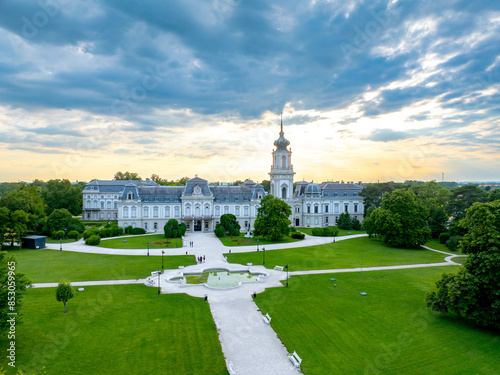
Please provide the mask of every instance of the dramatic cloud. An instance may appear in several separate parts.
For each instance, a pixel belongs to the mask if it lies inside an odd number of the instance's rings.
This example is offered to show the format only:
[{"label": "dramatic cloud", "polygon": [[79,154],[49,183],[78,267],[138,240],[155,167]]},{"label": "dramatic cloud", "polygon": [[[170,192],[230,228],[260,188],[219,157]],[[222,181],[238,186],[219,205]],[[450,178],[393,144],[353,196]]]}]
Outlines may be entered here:
[{"label": "dramatic cloud", "polygon": [[[306,179],[325,179],[342,174],[339,179],[436,178],[444,171],[452,179],[497,179],[498,127],[500,123],[500,5],[497,1],[407,0],[376,1],[292,0],[196,0],[176,1],[136,0],[130,1],[108,0],[69,1],[65,0],[5,0],[0,3],[0,157],[6,166],[0,181],[18,175],[20,179],[67,177],[74,179],[110,178],[116,170],[130,168],[149,176],[153,172],[171,179],[196,173],[216,180],[249,178],[266,179],[270,152],[281,112],[294,152],[294,164]],[[403,173],[387,161],[398,159],[403,165],[421,145],[427,145],[425,155]],[[30,168],[28,161],[35,155],[44,165],[43,171]]]}]

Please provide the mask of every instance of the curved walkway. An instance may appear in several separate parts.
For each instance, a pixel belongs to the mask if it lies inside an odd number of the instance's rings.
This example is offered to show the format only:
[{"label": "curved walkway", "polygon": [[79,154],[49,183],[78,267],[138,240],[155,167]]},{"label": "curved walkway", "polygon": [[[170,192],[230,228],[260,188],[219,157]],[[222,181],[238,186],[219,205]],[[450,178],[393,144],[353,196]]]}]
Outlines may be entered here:
[{"label": "curved walkway", "polygon": [[[289,375],[299,374],[287,357],[287,350],[278,337],[271,325],[265,323],[262,314],[252,298],[253,293],[261,293],[267,288],[284,286],[281,282],[286,278],[286,272],[266,269],[262,266],[245,266],[227,263],[223,255],[230,251],[234,253],[255,251],[257,246],[225,247],[213,233],[198,233],[187,233],[184,239],[184,247],[176,249],[166,249],[166,255],[177,255],[190,254],[200,257],[205,256],[205,262],[181,269],[166,270],[160,278],[161,293],[184,293],[197,297],[206,297],[218,331],[222,349],[228,367],[233,373],[244,375],[264,374]],[[168,281],[171,277],[180,276],[185,271],[197,273],[210,268],[224,268],[230,270],[248,270],[252,272],[266,274],[256,283],[245,283],[235,289],[212,289],[202,285],[189,285]],[[444,262],[438,263],[359,268],[298,271],[290,272],[290,275],[304,275],[417,268],[459,265],[451,260],[458,255],[424,247],[427,249],[448,255]],[[63,244],[63,251],[69,251],[104,254],[135,255],[147,255],[147,249],[130,250],[122,249],[113,249],[88,246],[81,240],[74,243]],[[265,246],[267,250],[272,250],[303,247],[333,243],[333,237],[317,237],[307,236],[303,241]],[[158,278],[153,276],[146,279],[75,282],[71,285],[78,286],[130,284],[144,284],[158,288]],[[48,287],[56,287],[59,283],[39,283],[32,286],[37,288]],[[360,234],[335,238],[339,241],[365,236]],[[150,255],[161,255],[162,249],[150,249]],[[47,244],[50,249],[59,250],[59,244]],[[188,245],[193,241],[193,247]]]}]

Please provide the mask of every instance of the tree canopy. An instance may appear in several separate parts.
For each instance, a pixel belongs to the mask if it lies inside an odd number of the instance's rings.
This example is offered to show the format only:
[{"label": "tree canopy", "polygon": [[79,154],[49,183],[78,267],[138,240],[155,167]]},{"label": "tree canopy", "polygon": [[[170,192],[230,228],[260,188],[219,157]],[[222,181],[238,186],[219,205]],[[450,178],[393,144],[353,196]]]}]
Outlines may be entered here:
[{"label": "tree canopy", "polygon": [[41,194],[44,202],[47,208],[47,215],[49,215],[56,209],[66,208],[73,215],[81,215],[82,211],[82,187],[72,185],[70,181],[66,179],[60,180],[59,178],[54,180],[50,180],[45,183],[45,190],[42,190]]},{"label": "tree canopy", "polygon": [[430,292],[426,295],[427,304],[432,310],[444,313],[449,313],[460,316],[480,326],[500,328],[500,200],[489,203],[476,203],[468,209],[465,218],[459,223],[467,231],[459,245],[462,252],[468,255],[463,268],[456,274],[443,274],[442,278],[436,284],[438,290]]},{"label": "tree canopy", "polygon": [[66,308],[66,304],[68,300],[74,297],[74,290],[70,283],[70,282],[65,281],[61,281],[58,285],[58,286],[56,290],[56,300],[59,302],[63,302],[64,306],[64,311],[65,313],[69,310]]},{"label": "tree canopy", "polygon": [[384,193],[390,193],[395,190],[409,187],[405,184],[401,183],[396,183],[391,181],[391,182],[374,183],[366,184],[363,188],[360,195],[364,197],[364,202],[365,214],[370,207],[374,207],[376,208],[380,207],[381,203]]},{"label": "tree canopy", "polygon": [[134,172],[129,172],[127,171],[124,173],[120,171],[118,172],[116,172],[113,179],[116,180],[142,180],[138,173]]},{"label": "tree canopy", "polygon": [[364,227],[369,234],[379,234],[383,241],[395,247],[414,248],[426,243],[430,238],[430,230],[427,224],[427,210],[417,202],[415,194],[410,190],[399,189],[392,192],[391,194],[385,192],[381,204],[381,208],[376,209],[365,221]]},{"label": "tree canopy", "polygon": [[280,240],[289,234],[289,225],[291,224],[289,217],[291,214],[291,208],[287,203],[271,195],[266,195],[261,201],[261,205],[258,209],[258,213],[254,225],[256,234],[261,235],[270,240]]},{"label": "tree canopy", "polygon": [[20,314],[22,306],[22,301],[27,287],[31,285],[30,280],[23,274],[16,271],[17,267],[17,264],[14,256],[9,256],[7,252],[0,251],[0,281],[2,288],[0,288],[0,332],[5,332],[9,326],[8,320],[9,316],[8,313],[17,313],[16,320],[17,325],[20,321]]},{"label": "tree canopy", "polygon": [[448,213],[450,214],[457,220],[464,218],[466,214],[466,210],[470,207],[476,202],[482,203],[488,201],[488,193],[475,184],[469,184],[452,189],[452,195],[451,195],[448,207]]}]

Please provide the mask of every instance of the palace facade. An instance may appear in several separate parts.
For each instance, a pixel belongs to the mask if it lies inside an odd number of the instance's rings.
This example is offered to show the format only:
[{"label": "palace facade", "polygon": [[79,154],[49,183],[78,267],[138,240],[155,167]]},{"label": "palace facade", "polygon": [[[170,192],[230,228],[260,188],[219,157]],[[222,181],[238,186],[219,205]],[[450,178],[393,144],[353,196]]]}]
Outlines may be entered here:
[{"label": "palace facade", "polygon": [[[122,180],[95,180],[86,185],[83,191],[83,220],[117,220],[120,227],[140,227],[149,232],[163,231],[163,227],[169,219],[173,218],[185,223],[188,231],[213,231],[221,216],[228,213],[235,214],[242,228],[252,228],[262,198],[267,194],[262,185],[249,180],[239,186],[212,186],[204,179],[196,177],[187,181],[186,186],[161,186],[152,181]],[[359,194],[362,189],[361,183],[325,182],[319,184],[312,182],[301,181],[297,183],[294,190],[294,173],[291,158],[290,142],[284,137],[282,124],[279,137],[274,143],[273,157],[270,174],[270,194],[282,199],[291,206],[292,212],[290,219],[294,227],[320,227],[334,225],[339,215],[346,212],[362,222],[363,216],[363,198]]]}]

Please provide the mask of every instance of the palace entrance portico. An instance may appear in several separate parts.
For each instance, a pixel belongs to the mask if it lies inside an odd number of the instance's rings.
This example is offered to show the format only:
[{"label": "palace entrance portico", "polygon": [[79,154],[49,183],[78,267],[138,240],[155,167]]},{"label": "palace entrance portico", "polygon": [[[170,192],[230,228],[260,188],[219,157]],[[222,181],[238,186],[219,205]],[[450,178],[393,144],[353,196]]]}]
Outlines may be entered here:
[{"label": "palace entrance portico", "polygon": [[212,225],[213,217],[211,216],[203,216],[197,217],[189,216],[185,216],[183,221],[188,225],[189,225],[189,227],[188,231],[192,232],[205,231],[213,231],[213,223]]}]

